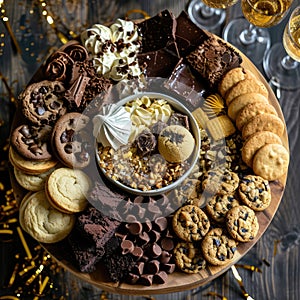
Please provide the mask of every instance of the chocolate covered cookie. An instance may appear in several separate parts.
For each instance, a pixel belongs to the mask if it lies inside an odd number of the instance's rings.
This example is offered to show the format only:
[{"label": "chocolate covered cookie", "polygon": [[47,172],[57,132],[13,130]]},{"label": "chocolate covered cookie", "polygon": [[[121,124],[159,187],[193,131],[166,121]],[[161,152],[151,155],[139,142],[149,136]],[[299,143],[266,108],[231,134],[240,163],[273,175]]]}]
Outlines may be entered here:
[{"label": "chocolate covered cookie", "polygon": [[11,143],[15,150],[23,157],[32,160],[48,160],[52,157],[50,144],[49,142],[49,138],[52,132],[52,127],[47,125],[36,127],[38,126],[33,126],[29,124],[23,124],[13,130],[11,137]]},{"label": "chocolate covered cookie", "polygon": [[62,99],[65,89],[63,85],[60,81],[51,81],[45,80],[40,82],[29,85],[20,96],[19,98],[21,102],[23,115],[25,116],[27,120],[33,124],[38,126],[42,125],[53,124],[58,118],[66,113],[66,108]]},{"label": "chocolate covered cookie", "polygon": [[82,168],[86,167],[90,163],[91,143],[92,143],[91,138],[87,131],[85,131],[86,126],[88,125],[89,119],[88,117],[76,112],[72,112],[74,113],[69,113],[61,117],[56,123],[53,129],[52,138],[52,142],[53,148],[59,159],[63,164],[69,167]]}]

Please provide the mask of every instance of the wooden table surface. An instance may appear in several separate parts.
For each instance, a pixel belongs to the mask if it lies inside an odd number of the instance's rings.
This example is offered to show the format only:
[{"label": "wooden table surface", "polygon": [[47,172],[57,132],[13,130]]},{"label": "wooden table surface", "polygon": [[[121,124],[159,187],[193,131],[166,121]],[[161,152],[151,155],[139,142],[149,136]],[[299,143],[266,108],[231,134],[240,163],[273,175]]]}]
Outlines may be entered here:
[{"label": "wooden table surface", "polygon": [[[255,299],[270,299],[275,300],[300,299],[300,183],[300,139],[299,135],[300,87],[299,81],[299,89],[294,91],[282,91],[279,101],[285,118],[288,131],[291,157],[286,189],[279,208],[269,228],[258,242],[239,263],[261,267],[262,273],[254,272],[242,268],[238,269],[247,292]],[[6,79],[0,82],[0,93],[1,101],[7,102],[9,98],[7,88],[3,82],[6,81],[15,96],[19,93],[38,67],[50,50],[61,45],[56,33],[49,25],[41,12],[41,0],[7,0],[5,4],[5,15],[9,20],[15,37],[21,50],[21,54],[15,49],[3,22],[0,23],[0,75]],[[177,0],[98,0],[45,0],[47,11],[53,18],[58,29],[66,33],[68,28],[77,33],[97,22],[103,23],[119,17],[124,18],[126,11],[133,9],[142,9],[150,15],[154,15],[161,10],[167,8],[173,11],[175,15],[185,8],[189,1]],[[223,275],[207,285],[194,290],[171,294],[151,296],[154,299],[220,299],[221,295],[229,299],[243,299],[243,295],[230,269]],[[62,299],[107,299],[138,299],[152,299],[149,297],[138,297],[113,294],[104,295],[101,290],[79,280],[68,272],[63,272],[61,285],[62,293]],[[271,29],[272,43],[281,41],[282,32],[286,19],[282,23]],[[238,4],[227,11],[227,21],[234,17],[242,15]],[[0,273],[4,272],[7,266],[7,258],[2,256],[4,252],[0,250]],[[0,300],[3,293],[0,281]],[[300,4],[300,0],[296,0],[293,5]],[[1,103],[0,111],[5,108]],[[135,18],[141,15],[130,15]],[[262,66],[256,66],[262,71]]]}]

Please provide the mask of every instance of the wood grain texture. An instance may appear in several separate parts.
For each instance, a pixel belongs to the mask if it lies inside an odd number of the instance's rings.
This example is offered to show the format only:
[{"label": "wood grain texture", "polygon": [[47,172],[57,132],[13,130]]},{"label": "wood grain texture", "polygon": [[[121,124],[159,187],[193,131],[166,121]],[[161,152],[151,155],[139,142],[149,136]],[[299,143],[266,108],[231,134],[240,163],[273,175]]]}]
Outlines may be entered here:
[{"label": "wood grain texture", "polygon": [[[300,145],[299,133],[300,89],[291,92],[283,91],[279,103],[286,122],[291,158],[289,171],[284,194],[279,207],[270,225],[261,238],[243,258],[239,263],[253,264],[261,267],[262,273],[252,273],[248,270],[238,269],[248,292],[254,299],[300,299],[300,274],[299,270],[300,246],[300,222],[299,218],[300,212],[299,198],[300,190],[299,180],[300,176],[300,157],[299,153]],[[22,48],[22,56],[11,51],[11,44],[8,34],[4,38],[5,43],[4,54],[0,58],[1,71],[13,87],[16,96],[28,81],[48,52],[60,45],[59,41],[47,23],[36,15],[30,15],[29,10],[32,6],[33,1],[14,1],[7,1],[7,13],[10,18],[13,29]],[[161,295],[154,295],[155,299],[216,299],[212,296],[207,296],[208,292],[212,291],[225,296],[229,299],[243,299],[239,288],[230,271],[229,271],[207,284],[184,292],[172,293]],[[115,12],[115,17],[123,17],[126,11],[133,8],[142,8],[152,15],[165,8],[170,8],[176,15],[184,8],[188,1],[179,0],[135,1],[117,1],[122,3]],[[66,293],[68,299],[97,299],[101,294],[101,289],[87,282],[78,279],[73,273],[66,271],[61,276],[61,284],[65,291],[77,291]],[[75,23],[91,25],[97,19],[97,15],[103,15],[105,1],[87,1],[94,7],[86,12],[86,1],[73,1],[77,6],[76,18],[69,24]],[[65,9],[69,12],[75,9],[72,5],[72,1],[62,0],[60,4],[62,8],[59,12],[63,21],[71,17],[65,14]],[[112,294],[110,299],[144,299],[144,297]],[[280,41],[281,31],[277,31],[281,26],[274,29],[273,41]],[[59,2],[57,0],[46,1],[54,6]],[[39,35],[47,33],[47,39],[41,39]],[[1,85],[1,94],[6,95],[5,88]],[[270,266],[263,264],[263,259],[269,262]],[[32,57],[30,49],[35,51],[36,55]],[[2,33],[4,28],[1,22],[0,27]],[[276,253],[274,253],[274,245],[276,245]],[[113,287],[112,292],[117,292]],[[27,29],[22,29],[24,25]],[[34,41],[34,46],[30,45]]]}]

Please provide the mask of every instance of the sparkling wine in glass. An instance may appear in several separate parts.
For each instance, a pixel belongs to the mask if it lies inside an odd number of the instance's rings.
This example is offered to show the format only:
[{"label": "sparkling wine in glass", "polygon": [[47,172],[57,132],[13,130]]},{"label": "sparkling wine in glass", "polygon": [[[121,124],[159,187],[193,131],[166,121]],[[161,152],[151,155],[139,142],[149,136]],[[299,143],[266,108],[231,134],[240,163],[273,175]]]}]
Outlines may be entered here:
[{"label": "sparkling wine in glass", "polygon": [[274,44],[270,50],[265,54],[263,62],[263,66],[267,76],[270,78],[273,85],[277,86],[277,88],[291,90],[296,89],[300,87],[300,5],[294,9],[284,30],[283,37],[283,45],[279,43]]},{"label": "sparkling wine in glass", "polygon": [[236,19],[229,22],[227,26],[224,28],[223,35],[224,39],[234,45],[247,55],[255,64],[259,65],[262,61],[265,52],[270,48],[271,40],[270,36],[266,28],[276,25],[284,18],[290,7],[293,1],[294,0],[242,0],[241,5],[242,11],[245,18]]},{"label": "sparkling wine in glass", "polygon": [[215,34],[220,35],[221,33],[222,27],[226,17],[226,13],[224,9],[236,3],[239,0],[223,0],[219,1],[213,0],[192,0],[188,6],[188,12],[189,16],[193,22],[201,28],[205,29]]}]

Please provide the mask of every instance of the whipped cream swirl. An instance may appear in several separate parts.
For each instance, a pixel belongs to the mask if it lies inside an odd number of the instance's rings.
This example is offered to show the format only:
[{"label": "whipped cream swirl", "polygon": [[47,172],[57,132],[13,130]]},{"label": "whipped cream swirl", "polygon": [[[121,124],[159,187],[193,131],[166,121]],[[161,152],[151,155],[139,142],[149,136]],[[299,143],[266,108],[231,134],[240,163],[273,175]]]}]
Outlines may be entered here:
[{"label": "whipped cream swirl", "polygon": [[93,133],[94,137],[96,137],[97,142],[102,144],[104,147],[109,146],[116,150],[121,146],[127,144],[130,136],[132,123],[130,117],[130,113],[127,112],[123,106],[118,107],[114,104],[110,104],[103,106],[102,110],[93,119],[93,126],[94,124]]},{"label": "whipped cream swirl", "polygon": [[100,74],[115,81],[120,81],[126,79],[138,78],[142,73],[137,61],[137,56],[140,46],[140,37],[137,30],[137,26],[131,21],[127,21],[119,19],[109,27],[100,24],[96,24],[84,31],[81,35],[81,39],[84,46],[92,57],[94,66],[98,74]]}]

